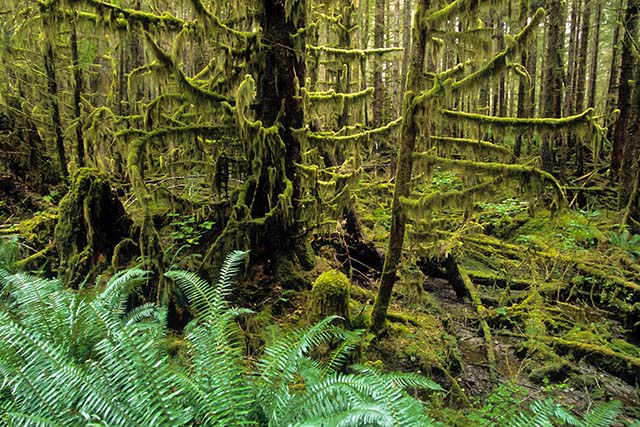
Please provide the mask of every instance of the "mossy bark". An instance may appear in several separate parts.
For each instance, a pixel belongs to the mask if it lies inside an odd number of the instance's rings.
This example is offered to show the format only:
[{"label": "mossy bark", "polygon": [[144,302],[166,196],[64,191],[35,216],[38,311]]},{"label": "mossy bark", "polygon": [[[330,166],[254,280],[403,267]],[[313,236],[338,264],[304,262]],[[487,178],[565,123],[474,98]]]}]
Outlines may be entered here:
[{"label": "mossy bark", "polygon": [[[305,82],[305,58],[297,49],[304,45],[303,33],[299,31],[306,23],[306,1],[293,2],[290,10],[286,10],[285,3],[277,0],[264,0],[264,38],[266,42],[266,49],[258,80],[256,116],[265,127],[277,126],[278,137],[282,142],[284,154],[284,171],[280,170],[281,166],[280,159],[274,158],[278,153],[270,153],[262,158],[260,178],[247,190],[247,199],[252,200],[251,213],[252,218],[266,218],[262,225],[251,230],[251,238],[254,260],[272,265],[276,272],[281,259],[292,259],[308,265],[307,245],[300,219],[300,207],[301,181],[295,165],[302,163],[300,141],[295,131],[304,127],[304,114],[296,85]],[[275,203],[283,197],[289,199],[289,212],[281,212],[276,215],[269,215]],[[273,179],[274,170],[277,177]]]},{"label": "mossy bark", "polygon": [[91,279],[110,264],[114,249],[119,242],[129,234],[130,223],[122,205],[111,189],[107,176],[97,170],[86,168],[80,168],[74,173],[69,191],[60,202],[58,222],[53,232],[60,260],[59,274],[68,286],[77,287]]}]

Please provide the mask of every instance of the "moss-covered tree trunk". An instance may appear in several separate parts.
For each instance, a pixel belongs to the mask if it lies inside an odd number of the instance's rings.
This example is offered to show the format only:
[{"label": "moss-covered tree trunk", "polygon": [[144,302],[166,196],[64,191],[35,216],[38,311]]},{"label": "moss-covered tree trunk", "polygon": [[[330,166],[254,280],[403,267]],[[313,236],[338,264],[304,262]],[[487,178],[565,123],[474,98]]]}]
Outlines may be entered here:
[{"label": "moss-covered tree trunk", "polygon": [[630,170],[634,160],[631,156],[634,143],[629,140],[629,126],[633,124],[630,120],[632,104],[631,99],[633,71],[638,61],[633,52],[633,47],[638,34],[638,8],[640,1],[636,0],[629,0],[625,14],[623,26],[624,32],[622,43],[622,61],[620,65],[620,83],[618,87],[618,107],[620,113],[613,136],[613,155],[612,162],[619,150],[620,157],[620,167],[619,171],[620,187],[618,195],[618,208],[625,209],[631,195],[633,176]]},{"label": "moss-covered tree trunk", "polygon": [[[306,1],[285,2],[292,8],[288,11],[284,2],[277,0],[264,0],[264,38],[266,46],[258,77],[256,116],[266,127],[277,126],[279,138],[282,142],[284,151],[284,177],[275,180],[270,177],[279,166],[280,159],[266,157],[262,160],[260,181],[250,191],[253,196],[252,218],[266,218],[262,227],[256,227],[252,232],[251,238],[255,259],[262,261],[267,261],[277,269],[280,264],[300,261],[308,265],[308,259],[304,256],[306,247],[303,231],[300,225],[300,202],[301,186],[299,177],[296,171],[296,164],[301,164],[301,144],[295,131],[304,128],[304,114],[295,83],[304,84],[305,78],[304,34],[300,31],[306,24]],[[269,215],[274,205],[281,197],[290,198],[291,205],[289,211],[273,215]]]},{"label": "moss-covered tree trunk", "polygon": [[373,309],[370,326],[370,330],[375,333],[379,332],[383,327],[388,309],[404,242],[407,217],[400,200],[409,196],[411,187],[411,180],[416,139],[419,131],[416,121],[416,114],[419,107],[414,102],[415,97],[421,86],[428,33],[424,20],[430,5],[430,0],[421,0],[417,6],[412,32],[413,33],[409,67],[405,93],[403,101],[403,121],[396,173],[395,189],[392,204],[392,218],[388,245],[378,293]]},{"label": "moss-covered tree trunk", "polygon": [[89,168],[79,168],[73,175],[70,189],[59,205],[59,218],[54,233],[60,263],[59,268],[59,275],[68,286],[77,287],[86,282],[91,282],[96,275],[110,265],[115,247],[121,240],[129,235],[130,222],[122,205],[111,189],[108,178],[105,174]]}]

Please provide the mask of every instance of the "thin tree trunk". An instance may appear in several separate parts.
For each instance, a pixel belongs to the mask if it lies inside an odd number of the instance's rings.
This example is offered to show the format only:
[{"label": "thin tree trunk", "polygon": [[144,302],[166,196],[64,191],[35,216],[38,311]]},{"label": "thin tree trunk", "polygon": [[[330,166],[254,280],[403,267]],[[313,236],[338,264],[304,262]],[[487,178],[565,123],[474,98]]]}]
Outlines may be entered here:
[{"label": "thin tree trunk", "polygon": [[[373,127],[379,127],[382,125],[383,107],[383,90],[382,59],[381,55],[374,55],[374,68],[373,72],[374,86],[373,117]],[[385,24],[385,0],[375,0],[375,13],[374,36],[374,48],[384,48]]]},{"label": "thin tree trunk", "polygon": [[594,31],[595,29],[592,53],[591,68],[589,75],[590,81],[587,106],[595,107],[597,100],[596,98],[597,94],[598,67],[600,47],[599,49],[600,42],[602,9],[602,3],[596,0],[596,8],[594,22],[595,20]]},{"label": "thin tree trunk", "polygon": [[[424,27],[423,18],[429,7],[430,0],[422,0],[418,3],[412,31],[413,35],[413,42],[410,54],[410,63],[403,105],[404,120],[402,126],[401,137],[397,165],[395,187],[392,205],[392,218],[388,245],[378,293],[372,312],[370,330],[375,333],[379,332],[384,324],[389,305],[404,241],[405,230],[407,217],[400,202],[401,198],[408,197],[410,192],[413,163],[412,157],[415,149],[416,139],[419,130],[415,118],[418,107],[413,104],[413,100],[421,85],[425,55],[425,50],[428,37],[428,30]],[[421,129],[424,132],[428,133],[429,129]]]},{"label": "thin tree trunk", "polygon": [[[580,38],[577,59],[577,64],[575,80],[575,103],[577,111],[583,111],[585,107],[587,93],[586,92],[586,74],[587,68],[588,48],[590,33],[591,0],[584,0],[584,9],[581,21]],[[584,172],[584,148],[582,144],[582,139],[572,135],[570,139],[575,146],[576,154],[576,174],[581,177]]]},{"label": "thin tree trunk", "polygon": [[[562,112],[562,97],[564,82],[564,61],[562,55],[564,41],[563,37],[564,31],[564,22],[561,2],[554,0],[548,0],[547,4],[548,14],[547,39],[544,89],[543,94],[544,103],[543,106],[542,116],[547,117],[560,117]],[[553,173],[554,169],[554,150],[556,143],[549,138],[545,138],[542,143],[542,149],[541,153],[542,161],[542,169],[547,172]]]},{"label": "thin tree trunk", "polygon": [[73,94],[74,104],[74,112],[76,123],[76,151],[78,167],[85,167],[85,153],[84,138],[81,120],[81,95],[83,87],[83,80],[82,71],[80,68],[78,45],[77,30],[75,22],[72,24],[71,41],[71,47],[74,82],[74,90]]},{"label": "thin tree trunk", "polygon": [[54,51],[52,42],[48,41],[44,58],[44,62],[47,79],[47,85],[52,111],[52,119],[54,130],[54,141],[58,157],[60,173],[65,179],[69,176],[64,142],[63,131],[60,113],[58,88],[56,76]]}]

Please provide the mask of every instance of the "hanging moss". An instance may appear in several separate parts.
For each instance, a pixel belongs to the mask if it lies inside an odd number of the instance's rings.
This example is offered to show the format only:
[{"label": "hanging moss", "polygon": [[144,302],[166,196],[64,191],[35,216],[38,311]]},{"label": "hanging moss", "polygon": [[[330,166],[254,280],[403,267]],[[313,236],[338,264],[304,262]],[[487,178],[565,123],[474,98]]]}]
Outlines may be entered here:
[{"label": "hanging moss", "polygon": [[127,216],[122,205],[111,189],[109,181],[105,174],[91,168],[80,168],[73,175],[70,189],[60,203],[58,222],[54,231],[55,240],[60,260],[60,275],[67,285],[76,287],[84,283],[97,273],[109,266],[114,249],[119,242],[129,234],[130,221]]},{"label": "hanging moss", "polygon": [[349,322],[350,281],[342,272],[335,270],[330,270],[320,275],[313,284],[308,304],[308,320],[311,322],[316,322],[330,315],[337,315],[344,318],[347,323]]}]

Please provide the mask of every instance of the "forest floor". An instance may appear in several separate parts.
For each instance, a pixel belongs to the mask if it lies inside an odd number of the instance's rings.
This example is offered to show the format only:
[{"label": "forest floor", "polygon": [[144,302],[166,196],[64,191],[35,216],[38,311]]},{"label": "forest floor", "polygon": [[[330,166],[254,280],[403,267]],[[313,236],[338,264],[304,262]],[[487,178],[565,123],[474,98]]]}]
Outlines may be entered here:
[{"label": "forest floor", "polygon": [[[478,212],[465,225],[434,230],[447,247],[428,245],[410,239],[411,252],[419,255],[405,260],[394,293],[386,332],[381,338],[367,337],[360,356],[385,368],[424,373],[438,380],[450,391],[439,400],[443,406],[433,408],[451,426],[459,425],[448,408],[477,407],[477,403],[495,400],[505,408],[549,395],[582,413],[598,402],[617,399],[624,403],[627,418],[640,418],[638,387],[640,381],[639,310],[640,271],[636,259],[640,252],[640,238],[618,231],[615,214],[598,211],[567,210],[554,214],[544,209],[531,216],[526,203],[511,197],[499,202],[479,206]],[[258,313],[244,325],[249,352],[255,352],[275,334],[305,324],[308,291],[283,287],[255,267],[243,282],[233,301]],[[39,196],[8,178],[0,177],[0,235],[28,229],[33,235],[22,235],[29,252],[36,252],[51,242],[51,218],[55,218],[55,198]],[[375,271],[372,280],[354,280],[351,288],[350,327],[364,329],[376,292]],[[160,232],[170,241],[188,227],[199,234],[177,265],[189,269],[188,257],[206,248],[207,220],[184,216]],[[436,259],[443,250],[455,254],[461,277],[469,277],[467,296],[459,297],[451,283],[450,273],[441,269],[432,276],[422,265],[425,258]],[[340,259],[334,244],[316,245],[316,268],[305,274],[310,283],[325,270],[341,269],[354,278],[355,264]],[[363,209],[361,218],[367,239],[384,249],[390,210],[384,207]],[[48,222],[48,226],[34,225],[34,215]]]}]

